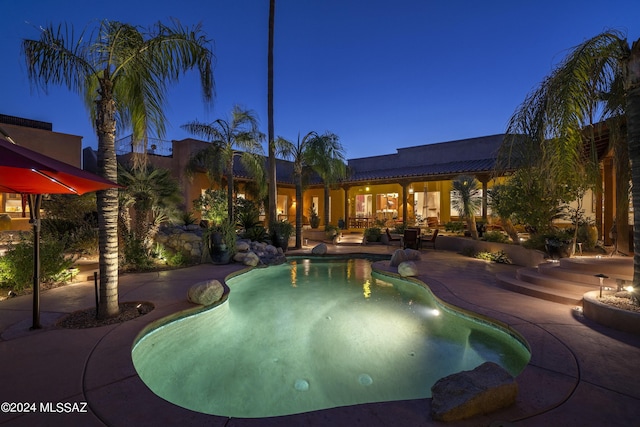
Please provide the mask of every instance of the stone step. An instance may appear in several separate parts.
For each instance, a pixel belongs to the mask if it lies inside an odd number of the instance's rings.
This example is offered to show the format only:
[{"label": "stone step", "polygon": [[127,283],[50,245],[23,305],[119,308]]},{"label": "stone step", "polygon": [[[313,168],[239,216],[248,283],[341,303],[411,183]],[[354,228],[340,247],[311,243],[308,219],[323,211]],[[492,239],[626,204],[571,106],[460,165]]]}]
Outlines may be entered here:
[{"label": "stone step", "polygon": [[564,304],[580,304],[584,293],[600,289],[600,279],[595,275],[602,274],[609,276],[601,283],[606,287],[615,289],[619,286],[624,286],[626,281],[631,281],[633,277],[633,257],[575,257],[573,258],[563,258],[556,262],[547,262],[539,264],[536,268],[520,268],[515,273],[498,275],[497,280],[499,286],[520,293]]},{"label": "stone step", "polygon": [[[559,263],[542,263],[537,268],[539,273],[543,275],[559,279],[564,281],[575,282],[580,284],[598,286],[600,285],[600,279],[595,275],[593,271],[571,268],[571,266],[564,267]],[[605,286],[615,288],[618,286],[618,281],[621,280],[614,277],[604,278],[602,284]]]},{"label": "stone step", "polygon": [[629,280],[633,280],[633,257],[611,257],[604,256],[600,257],[584,257],[562,258],[559,261],[560,267],[567,269],[584,272],[586,274],[603,274],[615,279]]},{"label": "stone step", "polygon": [[535,284],[517,279],[514,273],[497,273],[496,280],[499,286],[505,289],[523,294],[557,303],[574,306],[581,305],[584,292],[575,292]]},{"label": "stone step", "polygon": [[522,281],[537,285],[555,289],[578,293],[584,293],[593,290],[599,289],[599,285],[597,286],[593,284],[564,280],[544,273],[546,271],[544,268],[542,273],[535,268],[522,268],[517,270],[516,274],[516,278]]}]

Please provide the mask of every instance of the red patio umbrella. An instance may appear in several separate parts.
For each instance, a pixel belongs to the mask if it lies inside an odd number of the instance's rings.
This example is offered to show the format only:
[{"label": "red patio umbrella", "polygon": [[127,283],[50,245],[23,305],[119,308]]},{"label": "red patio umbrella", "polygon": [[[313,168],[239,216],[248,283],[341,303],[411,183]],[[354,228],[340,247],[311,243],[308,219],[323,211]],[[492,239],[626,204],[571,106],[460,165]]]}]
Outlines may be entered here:
[{"label": "red patio umbrella", "polygon": [[33,309],[33,322],[32,329],[40,328],[39,286],[40,276],[39,242],[40,238],[40,208],[43,194],[80,194],[121,186],[107,179],[23,147],[16,144],[6,132],[0,126],[0,132],[4,138],[0,138],[0,192],[27,194],[30,213],[30,221],[33,225],[34,245]]}]

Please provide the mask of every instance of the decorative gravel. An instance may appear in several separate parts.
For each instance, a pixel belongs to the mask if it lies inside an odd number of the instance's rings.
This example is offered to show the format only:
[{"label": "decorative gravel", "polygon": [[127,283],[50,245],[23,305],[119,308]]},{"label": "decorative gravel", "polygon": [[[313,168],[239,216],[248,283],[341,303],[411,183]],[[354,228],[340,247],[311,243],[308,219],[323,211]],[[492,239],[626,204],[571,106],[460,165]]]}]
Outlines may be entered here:
[{"label": "decorative gravel", "polygon": [[640,313],[640,306],[633,304],[630,297],[629,292],[625,291],[617,292],[612,295],[608,295],[596,299],[600,302],[620,309],[627,310],[635,312]]},{"label": "decorative gravel", "polygon": [[131,320],[146,314],[154,309],[154,305],[149,302],[125,302],[119,304],[120,312],[118,316],[101,320],[96,320],[96,311],[95,307],[74,312],[67,315],[62,318],[57,322],[57,326],[63,328],[76,329],[80,329],[97,327],[121,323]]}]

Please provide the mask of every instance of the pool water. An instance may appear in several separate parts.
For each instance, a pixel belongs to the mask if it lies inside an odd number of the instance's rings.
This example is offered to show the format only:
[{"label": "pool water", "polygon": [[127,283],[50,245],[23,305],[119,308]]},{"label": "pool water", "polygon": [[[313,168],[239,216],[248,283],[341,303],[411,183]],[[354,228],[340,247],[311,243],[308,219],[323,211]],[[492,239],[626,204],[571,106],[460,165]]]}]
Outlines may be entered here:
[{"label": "pool water", "polygon": [[516,376],[529,361],[530,353],[525,344],[502,329],[457,313],[437,303],[428,289],[415,283],[372,273],[370,261],[365,259],[335,260],[299,259],[283,265],[254,270],[228,280],[230,292],[228,301],[213,309],[166,324],[139,338],[132,352],[133,362],[141,378],[155,394],[179,406],[204,413],[230,417],[269,417],[356,404],[431,397],[430,387],[441,377],[464,370],[472,369],[487,361],[496,362]]}]

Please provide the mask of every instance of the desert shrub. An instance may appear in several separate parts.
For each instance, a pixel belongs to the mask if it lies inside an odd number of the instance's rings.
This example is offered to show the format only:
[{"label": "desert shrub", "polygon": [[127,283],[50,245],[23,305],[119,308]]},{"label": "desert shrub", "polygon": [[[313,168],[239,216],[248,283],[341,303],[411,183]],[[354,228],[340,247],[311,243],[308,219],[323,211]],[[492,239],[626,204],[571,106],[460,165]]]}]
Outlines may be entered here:
[{"label": "desert shrub", "polygon": [[236,208],[235,212],[237,224],[242,230],[247,230],[259,224],[260,211],[259,207],[256,202],[247,199],[239,198],[236,203]]},{"label": "desert shrub", "polygon": [[563,245],[571,243],[572,238],[570,230],[564,230],[556,229],[545,233],[540,233],[532,234],[527,241],[523,242],[523,246],[529,249],[535,249],[545,251],[547,242],[551,242],[551,244],[559,247]]},{"label": "desert shrub", "polygon": [[407,227],[408,226],[403,223],[399,224],[396,224],[394,228],[394,233],[399,234],[403,234]]},{"label": "desert shrub", "polygon": [[478,251],[472,246],[466,246],[461,249],[460,254],[467,257],[479,259],[487,261],[492,262],[507,264],[512,264],[511,260],[504,251],[491,252],[485,251]]},{"label": "desert shrub", "polygon": [[190,262],[189,258],[182,252],[180,251],[166,257],[166,261],[167,265],[174,267],[177,267],[186,265]]},{"label": "desert shrub", "polygon": [[98,253],[98,226],[91,221],[79,221],[60,218],[46,218],[41,221],[42,227],[42,234],[43,238],[64,243],[63,252],[82,255],[94,255]]},{"label": "desert shrub", "polygon": [[479,252],[474,255],[474,258],[480,259],[492,262],[507,264],[513,263],[504,251],[492,252],[486,252],[482,251],[484,252]]},{"label": "desert shrub", "polygon": [[180,213],[179,218],[179,219],[185,226],[195,224],[197,221],[197,219],[192,211],[184,211]]},{"label": "desert shrub", "polygon": [[450,222],[449,222],[444,225],[447,232],[450,232],[458,234],[463,232],[464,230],[465,225],[463,222],[459,221],[452,221]]},{"label": "desert shrub", "polygon": [[122,253],[121,266],[124,270],[143,271],[152,269],[156,264],[153,255],[142,241],[136,238],[132,234],[128,234],[124,240],[124,247]]},{"label": "desert shrub", "polygon": [[[9,245],[6,254],[0,258],[0,285],[19,291],[32,285],[33,281],[33,242],[25,239],[17,243]],[[73,266],[74,260],[65,256],[63,251],[65,244],[62,240],[43,239],[40,244],[40,282],[47,284],[64,282],[69,279],[69,269]]]},{"label": "desert shrub", "polygon": [[366,228],[364,231],[364,238],[365,238],[367,242],[380,242],[381,240],[382,233],[380,228],[378,227],[372,227],[370,228]]},{"label": "desert shrub", "polygon": [[508,243],[509,242],[509,238],[503,233],[499,231],[490,231],[483,234],[483,240],[490,242],[504,243]]},{"label": "desert shrub", "polygon": [[326,238],[328,239],[332,239],[336,236],[338,235],[339,231],[340,231],[338,227],[334,225],[329,224],[325,226],[325,230]]},{"label": "desert shrub", "polygon": [[258,242],[266,242],[269,238],[267,231],[265,227],[261,225],[256,225],[252,227],[247,229],[242,233],[242,238]]}]

